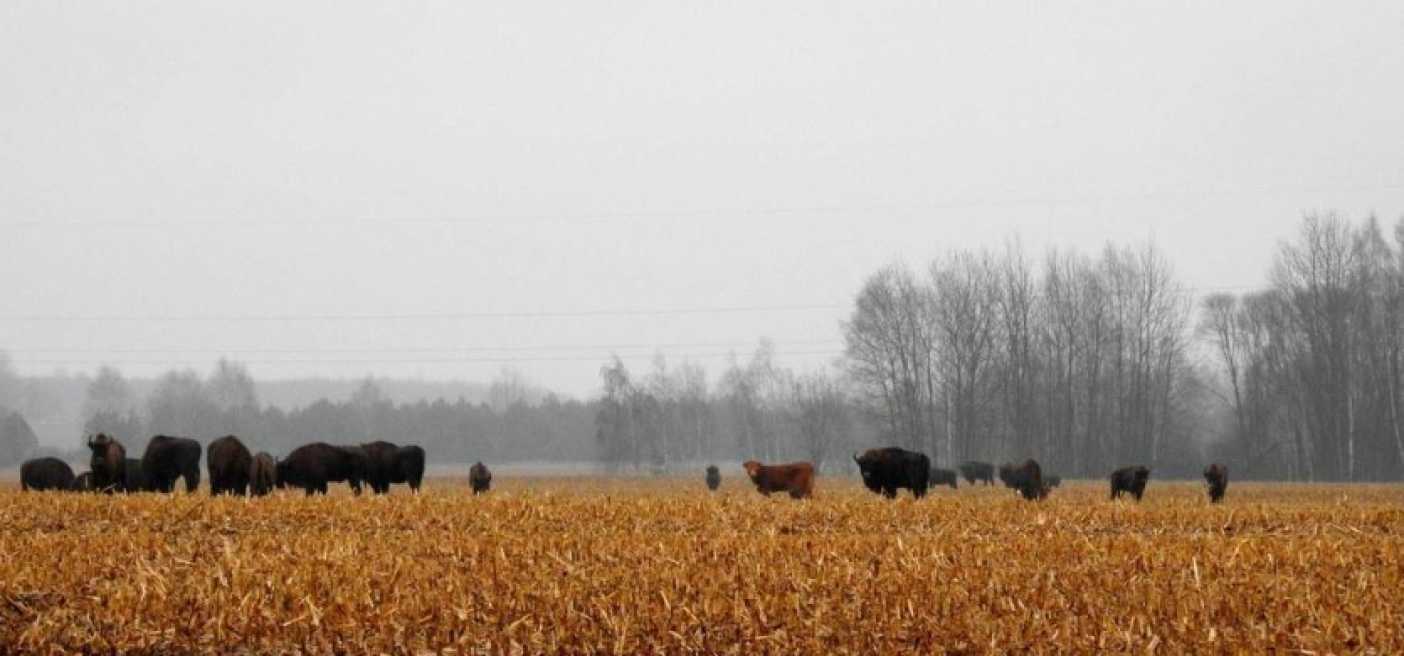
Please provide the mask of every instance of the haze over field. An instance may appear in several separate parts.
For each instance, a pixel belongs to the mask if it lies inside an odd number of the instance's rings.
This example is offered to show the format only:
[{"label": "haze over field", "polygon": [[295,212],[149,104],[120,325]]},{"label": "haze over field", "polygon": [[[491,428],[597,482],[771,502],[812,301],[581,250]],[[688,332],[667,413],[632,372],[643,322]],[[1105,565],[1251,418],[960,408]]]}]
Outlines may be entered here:
[{"label": "haze over field", "polygon": [[1032,255],[1056,245],[1095,254],[1105,242],[1155,242],[1194,289],[1244,291],[1262,285],[1278,241],[1292,237],[1303,212],[1330,209],[1352,218],[1404,216],[1404,96],[1404,7],[1397,3],[1254,2],[1214,7],[942,3],[932,6],[643,3],[521,3],[492,7],[446,3],[95,3],[6,3],[0,15],[0,342],[21,374],[85,371],[108,362],[137,377],[231,356],[260,378],[384,375],[487,381],[507,365],[544,387],[582,398],[599,393],[599,365],[612,350],[640,368],[657,352],[720,369],[731,351],[746,355],[762,335],[775,339],[777,362],[802,370],[820,367],[843,351],[839,328],[865,278],[894,259],[920,265],[949,249],[993,247],[1016,235]]}]

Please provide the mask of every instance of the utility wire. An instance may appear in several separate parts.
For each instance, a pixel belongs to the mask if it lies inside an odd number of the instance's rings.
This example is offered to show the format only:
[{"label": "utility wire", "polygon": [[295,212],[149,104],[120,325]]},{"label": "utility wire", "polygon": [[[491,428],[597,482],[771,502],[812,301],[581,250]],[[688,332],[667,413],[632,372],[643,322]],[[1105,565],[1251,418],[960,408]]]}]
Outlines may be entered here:
[{"label": "utility wire", "polygon": [[1164,201],[1187,198],[1294,193],[1339,193],[1404,189],[1404,181],[1334,186],[1266,185],[1253,187],[1168,190],[1059,196],[1053,195],[1004,196],[997,198],[959,198],[902,204],[835,205],[709,208],[684,208],[630,211],[624,210],[579,213],[495,214],[464,216],[379,218],[367,217],[343,217],[289,220],[256,220],[225,218],[214,220],[135,220],[89,221],[30,219],[0,222],[0,229],[67,229],[90,230],[190,228],[198,229],[219,228],[386,227],[400,227],[416,225],[476,225],[554,223],[593,223],[647,219],[717,216],[753,216],[826,213],[866,213],[995,207],[1081,205],[1120,200]]},{"label": "utility wire", "polygon": [[[597,355],[521,357],[489,357],[390,359],[262,359],[239,360],[240,364],[440,364],[475,363],[560,362],[601,361],[617,355],[622,359],[652,358],[654,354],[620,354],[602,353]],[[120,360],[116,361],[97,359],[17,359],[12,361],[16,364],[41,365],[83,365],[90,364],[184,366],[196,364],[186,360]],[[681,360],[731,357],[738,354],[734,351],[710,352],[665,354],[670,357]],[[838,355],[844,352],[839,349],[783,351],[776,354],[780,357],[818,355]]]},{"label": "utility wire", "polygon": [[[725,342],[605,344],[519,346],[477,346],[422,348],[113,348],[42,348],[0,349],[11,354],[23,353],[128,354],[288,354],[344,353],[348,354],[365,353],[460,353],[485,352],[577,351],[645,350],[652,352],[678,348],[704,348],[751,347],[757,345],[757,341]],[[840,339],[808,340],[772,340],[779,345],[826,345],[842,343]]]},{"label": "utility wire", "polygon": [[31,322],[136,322],[141,321],[196,322],[325,321],[402,321],[536,318],[576,318],[630,316],[665,316],[672,315],[826,311],[844,309],[848,306],[816,304],[726,306],[720,307],[607,309],[576,311],[463,312],[424,313],[304,314],[235,315],[0,315],[0,321]]}]

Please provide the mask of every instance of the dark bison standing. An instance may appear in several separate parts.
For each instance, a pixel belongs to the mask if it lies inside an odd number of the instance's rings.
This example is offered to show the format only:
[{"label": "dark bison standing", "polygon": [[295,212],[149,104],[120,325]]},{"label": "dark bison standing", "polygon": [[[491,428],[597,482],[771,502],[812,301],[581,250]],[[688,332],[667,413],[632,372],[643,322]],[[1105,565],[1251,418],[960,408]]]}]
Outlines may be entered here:
[{"label": "dark bison standing", "polygon": [[864,485],[873,492],[879,493],[888,498],[895,498],[898,489],[905,488],[911,490],[917,499],[925,495],[928,487],[931,465],[928,457],[924,454],[894,447],[867,450],[860,456],[853,456],[860,469]]},{"label": "dark bison standing", "polygon": [[1208,493],[1212,503],[1217,503],[1221,501],[1225,494],[1228,483],[1228,466],[1215,463],[1210,465],[1204,470],[1203,475],[1208,485]]},{"label": "dark bison standing", "polygon": [[417,445],[406,445],[398,448],[395,458],[395,465],[391,482],[408,484],[412,491],[419,492],[424,475],[426,456],[424,449]]},{"label": "dark bison standing", "polygon": [[253,466],[253,457],[250,452],[236,436],[230,435],[215,440],[206,448],[207,466],[210,479],[211,495],[216,496],[226,492],[242,496],[247,493]]},{"label": "dark bison standing", "polygon": [[123,469],[121,489],[129,493],[134,492],[151,491],[152,487],[143,469],[141,460],[128,458],[123,460]]},{"label": "dark bison standing", "polygon": [[958,489],[958,476],[956,471],[942,468],[932,468],[928,482],[931,487],[942,485],[948,485],[953,489]]},{"label": "dark bison standing", "polygon": [[398,446],[392,443],[384,441],[376,441],[360,445],[367,457],[365,479],[374,494],[387,494],[394,478],[397,465]]},{"label": "dark bison standing", "polygon": [[1059,487],[1061,483],[1061,476],[1051,474],[1044,477],[1044,485],[1050,489]]},{"label": "dark bison standing", "polygon": [[1019,465],[1011,463],[1003,465],[999,468],[999,475],[1004,484],[1013,489],[1027,500],[1036,500],[1046,498],[1049,488],[1043,479],[1040,465],[1032,458]]},{"label": "dark bison standing", "polygon": [[142,459],[142,468],[150,488],[154,491],[168,493],[174,491],[177,479],[184,478],[186,491],[191,494],[198,488],[201,476],[200,471],[201,445],[193,439],[161,435],[151,437]]},{"label": "dark bison standing", "polygon": [[249,477],[250,493],[254,496],[264,496],[271,492],[276,483],[276,462],[271,455],[265,452],[260,452],[251,459]]},{"label": "dark bison standing", "polygon": [[958,466],[958,469],[966,480],[968,484],[974,484],[978,481],[982,481],[989,485],[993,485],[995,467],[989,463],[973,461],[968,461]]},{"label": "dark bison standing", "polygon": [[715,465],[709,465],[706,469],[705,481],[709,490],[716,491],[719,487],[721,483],[721,476],[718,467]]},{"label": "dark bison standing", "polygon": [[95,489],[93,482],[93,475],[91,471],[85,471],[77,475],[70,489],[79,492],[89,492]]},{"label": "dark bison standing", "polygon": [[469,476],[469,481],[473,494],[479,494],[487,492],[490,488],[492,476],[490,471],[484,464],[479,461],[474,464],[470,469]]},{"label": "dark bison standing", "polygon": [[50,457],[44,457],[25,461],[21,466],[20,471],[21,491],[34,491],[55,490],[66,491],[72,489],[75,478],[74,473],[69,465],[58,458]]},{"label": "dark bison standing", "polygon": [[773,492],[787,491],[791,497],[797,499],[812,496],[814,473],[813,465],[808,462],[800,462],[778,465],[764,465],[756,461],[746,461],[742,466],[761,494],[768,496]]},{"label": "dark bison standing", "polygon": [[123,445],[115,439],[103,433],[88,437],[87,446],[91,449],[90,469],[93,474],[93,482],[95,489],[111,494],[115,491],[127,489],[125,466],[126,457]]},{"label": "dark bison standing", "polygon": [[1111,499],[1117,499],[1124,493],[1129,493],[1140,502],[1150,474],[1150,469],[1144,466],[1131,466],[1115,470],[1110,477]]},{"label": "dark bison standing", "polygon": [[360,447],[336,446],[320,442],[299,446],[276,465],[276,483],[278,487],[294,486],[302,488],[309,496],[316,492],[326,495],[328,482],[346,481],[358,496],[361,492],[361,483],[364,478],[368,460],[365,450]]}]

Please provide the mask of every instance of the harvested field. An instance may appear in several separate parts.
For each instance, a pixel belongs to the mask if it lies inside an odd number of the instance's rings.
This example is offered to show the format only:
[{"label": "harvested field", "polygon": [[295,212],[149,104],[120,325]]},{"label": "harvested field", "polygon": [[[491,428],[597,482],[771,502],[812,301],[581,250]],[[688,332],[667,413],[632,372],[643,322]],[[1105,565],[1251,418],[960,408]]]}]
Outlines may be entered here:
[{"label": "harvested field", "polygon": [[695,652],[743,654],[1009,652],[1404,652],[1404,486],[1232,484],[1226,504],[1208,506],[1200,484],[1151,482],[1144,503],[1109,502],[1102,482],[1067,482],[1043,503],[1022,502],[1006,490],[986,487],[937,490],[925,500],[884,501],[848,479],[822,478],[812,501],[760,497],[731,471],[726,481],[718,494],[707,494],[700,479],[502,478],[491,494],[473,498],[463,480],[434,480],[418,498],[398,486],[389,498],[351,497],[343,485],[329,498],[308,498],[289,492],[258,500],[143,494],[130,497],[0,491],[0,645],[3,651],[118,651],[132,653],[381,653]]}]

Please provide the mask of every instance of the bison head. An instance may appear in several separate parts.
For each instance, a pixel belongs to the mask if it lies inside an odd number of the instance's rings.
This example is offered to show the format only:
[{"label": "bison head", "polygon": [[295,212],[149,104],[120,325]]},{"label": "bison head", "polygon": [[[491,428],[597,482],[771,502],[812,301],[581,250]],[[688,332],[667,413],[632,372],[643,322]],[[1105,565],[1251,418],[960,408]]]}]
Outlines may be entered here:
[{"label": "bison head", "polygon": [[852,457],[855,463],[858,465],[863,483],[870,490],[876,492],[881,489],[881,483],[877,479],[877,475],[874,465],[874,458],[870,457],[871,452],[860,456],[855,452]]},{"label": "bison head", "polygon": [[89,436],[87,442],[88,447],[95,452],[105,449],[112,441],[112,438],[103,433],[97,433],[99,434]]},{"label": "bison head", "polygon": [[752,460],[744,462],[742,466],[749,476],[753,481],[757,479],[763,466],[759,462]]}]

